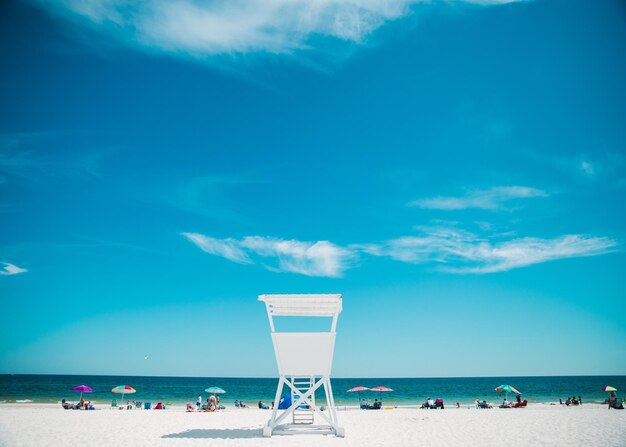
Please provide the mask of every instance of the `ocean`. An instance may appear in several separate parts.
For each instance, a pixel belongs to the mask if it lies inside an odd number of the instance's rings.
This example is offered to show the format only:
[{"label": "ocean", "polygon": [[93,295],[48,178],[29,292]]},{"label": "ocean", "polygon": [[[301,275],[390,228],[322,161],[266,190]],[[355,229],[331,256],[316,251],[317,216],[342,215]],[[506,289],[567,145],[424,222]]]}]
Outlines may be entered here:
[{"label": "ocean", "polygon": [[[278,378],[173,377],[37,375],[0,375],[0,402],[11,403],[18,402],[57,403],[64,398],[70,401],[78,399],[78,393],[71,391],[72,386],[87,385],[95,391],[90,394],[85,394],[86,398],[100,404],[109,403],[114,398],[122,397],[111,393],[111,389],[119,385],[129,385],[136,389],[137,393],[127,397],[134,400],[180,404],[187,402],[195,402],[199,393],[206,400],[205,387],[218,386],[227,391],[220,399],[223,404],[231,406],[235,399],[241,400],[252,406],[261,401],[269,404],[274,398]],[[368,387],[382,385],[391,388],[394,392],[382,393],[384,405],[416,405],[430,397],[443,399],[448,406],[459,402],[464,405],[471,404],[478,398],[493,402],[500,402],[503,396],[494,391],[495,387],[508,383],[523,393],[523,398],[532,403],[558,402],[560,398],[564,400],[569,396],[582,396],[583,403],[602,403],[608,395],[601,390],[608,384],[620,390],[619,395],[626,389],[626,376],[551,376],[547,377],[492,377],[470,378],[336,378],[331,380],[337,405],[358,405],[358,394],[345,391],[357,385]],[[360,397],[372,400],[381,396],[375,392],[363,392]],[[319,403],[323,402],[322,393],[316,395]]]}]

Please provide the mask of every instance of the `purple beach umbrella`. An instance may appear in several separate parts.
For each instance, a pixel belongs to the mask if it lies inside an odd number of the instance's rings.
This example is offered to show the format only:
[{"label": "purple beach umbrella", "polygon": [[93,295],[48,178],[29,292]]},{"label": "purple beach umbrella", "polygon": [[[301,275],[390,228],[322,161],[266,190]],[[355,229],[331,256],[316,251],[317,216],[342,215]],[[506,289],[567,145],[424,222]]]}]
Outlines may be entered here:
[{"label": "purple beach umbrella", "polygon": [[74,391],[79,392],[81,393],[80,396],[79,400],[82,399],[82,393],[92,393],[93,392],[92,388],[89,387],[85,385],[80,385],[73,388],[71,389]]}]

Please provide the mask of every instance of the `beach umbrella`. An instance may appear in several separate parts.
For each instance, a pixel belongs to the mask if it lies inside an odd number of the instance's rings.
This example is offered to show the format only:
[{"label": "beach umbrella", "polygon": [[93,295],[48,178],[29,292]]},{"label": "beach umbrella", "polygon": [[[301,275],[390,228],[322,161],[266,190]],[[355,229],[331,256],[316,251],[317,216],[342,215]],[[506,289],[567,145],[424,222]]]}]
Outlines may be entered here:
[{"label": "beach umbrella", "polygon": [[125,394],[131,394],[136,393],[135,389],[127,385],[121,385],[112,389],[111,392],[117,394],[122,394],[122,400],[121,398],[122,402]]},{"label": "beach umbrella", "polygon": [[221,388],[217,387],[210,387],[204,390],[206,392],[210,394],[224,394],[227,392]]},{"label": "beach umbrella", "polygon": [[350,393],[352,392],[356,392],[358,393],[359,405],[361,404],[360,392],[369,390],[371,389],[361,386],[357,386],[345,391]]},{"label": "beach umbrella", "polygon": [[382,392],[392,392],[393,390],[384,386],[381,385],[370,389],[370,391],[378,391],[379,393],[380,400],[382,403]]},{"label": "beach umbrella", "polygon": [[608,386],[608,385],[604,387],[603,391],[606,392],[612,392],[617,391],[617,389],[611,386]]},{"label": "beach umbrella", "polygon": [[496,386],[495,391],[499,393],[505,392],[505,396],[508,401],[508,392],[510,392],[518,394],[523,394],[511,385],[501,385],[497,387]]},{"label": "beach umbrella", "polygon": [[80,395],[79,401],[82,398],[83,391],[85,393],[91,393],[93,392],[92,388],[89,387],[85,385],[80,385],[73,388],[72,389],[73,391],[82,393]]}]

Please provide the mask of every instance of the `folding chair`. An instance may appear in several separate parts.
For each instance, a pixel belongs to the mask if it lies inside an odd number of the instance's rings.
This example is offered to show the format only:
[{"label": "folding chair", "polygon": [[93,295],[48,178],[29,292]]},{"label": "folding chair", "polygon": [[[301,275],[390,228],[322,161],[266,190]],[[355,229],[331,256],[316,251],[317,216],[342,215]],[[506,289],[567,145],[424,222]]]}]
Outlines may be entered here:
[{"label": "folding chair", "polygon": [[[265,302],[279,374],[279,379],[271,417],[263,431],[264,437],[270,437],[275,434],[312,433],[333,434],[340,437],[345,437],[344,427],[339,427],[330,378],[336,334],[337,318],[342,309],[342,296],[338,294],[319,294],[315,295],[260,295],[259,300]],[[279,332],[275,330],[274,317],[332,317],[331,329],[327,332]],[[284,386],[291,391],[291,405],[279,415],[278,408]],[[322,387],[325,393],[328,411],[324,413],[315,403],[315,392]],[[316,413],[327,424],[315,425],[314,420]],[[284,422],[291,416],[291,423]]]}]

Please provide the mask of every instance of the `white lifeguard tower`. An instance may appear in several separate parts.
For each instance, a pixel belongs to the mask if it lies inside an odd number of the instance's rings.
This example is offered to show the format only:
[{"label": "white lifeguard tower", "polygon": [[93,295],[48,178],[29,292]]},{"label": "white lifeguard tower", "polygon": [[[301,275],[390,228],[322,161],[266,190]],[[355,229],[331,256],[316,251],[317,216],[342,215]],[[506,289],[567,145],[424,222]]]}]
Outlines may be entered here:
[{"label": "white lifeguard tower", "polygon": [[[330,378],[336,334],[337,318],[342,309],[342,296],[338,294],[291,294],[287,295],[260,295],[259,300],[265,302],[279,374],[279,381],[270,420],[263,430],[263,436],[269,437],[275,434],[312,433],[333,434],[340,437],[346,436],[344,428],[338,426],[338,422]],[[276,332],[273,317],[332,317],[331,329],[327,332]],[[280,414],[278,408],[285,384],[291,392],[291,405]],[[324,412],[315,404],[315,393],[320,387],[324,388],[328,410]],[[316,413],[328,424],[315,425],[315,417]],[[291,423],[284,423],[291,415]]]}]

